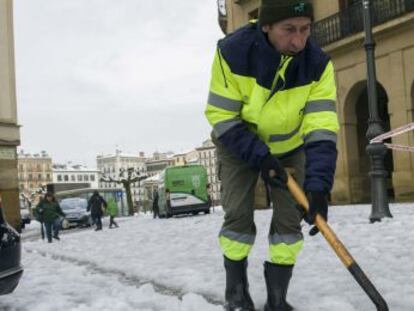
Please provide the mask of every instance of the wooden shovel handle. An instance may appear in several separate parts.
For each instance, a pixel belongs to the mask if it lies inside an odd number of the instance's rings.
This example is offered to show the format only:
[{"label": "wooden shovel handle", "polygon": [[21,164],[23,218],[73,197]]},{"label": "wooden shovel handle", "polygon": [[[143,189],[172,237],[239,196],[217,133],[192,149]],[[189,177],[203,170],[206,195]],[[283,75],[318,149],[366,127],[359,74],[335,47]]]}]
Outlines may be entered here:
[{"label": "wooden shovel handle", "polygon": [[[357,263],[323,218],[317,213],[315,220],[315,224],[318,228],[329,244],[351,274],[375,305],[378,311],[388,311],[389,309],[387,303],[368,278],[364,272]],[[288,179],[287,182],[287,187],[297,202],[307,211],[309,210],[309,203],[305,194],[303,191],[291,175],[287,172]]]},{"label": "wooden shovel handle", "polygon": [[[347,250],[340,240],[338,239],[333,230],[332,230],[324,219],[318,213],[315,220],[315,224],[330,245],[346,267],[349,267],[354,261],[351,255]],[[300,187],[289,173],[287,173],[288,175],[287,187],[297,202],[307,211],[309,210],[309,203],[305,194]]]}]

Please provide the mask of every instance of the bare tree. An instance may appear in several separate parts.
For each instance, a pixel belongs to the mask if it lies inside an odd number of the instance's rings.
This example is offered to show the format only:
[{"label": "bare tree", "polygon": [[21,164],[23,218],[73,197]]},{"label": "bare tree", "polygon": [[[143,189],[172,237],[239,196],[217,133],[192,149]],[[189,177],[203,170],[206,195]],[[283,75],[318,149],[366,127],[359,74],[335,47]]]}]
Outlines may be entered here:
[{"label": "bare tree", "polygon": [[109,176],[104,175],[101,177],[101,181],[106,182],[110,182],[120,184],[122,184],[125,190],[127,199],[128,209],[128,213],[130,216],[134,214],[134,207],[132,198],[131,185],[136,182],[140,183],[139,182],[147,177],[142,170],[136,169],[131,167],[126,169],[122,167],[119,171],[119,174],[117,180]]}]

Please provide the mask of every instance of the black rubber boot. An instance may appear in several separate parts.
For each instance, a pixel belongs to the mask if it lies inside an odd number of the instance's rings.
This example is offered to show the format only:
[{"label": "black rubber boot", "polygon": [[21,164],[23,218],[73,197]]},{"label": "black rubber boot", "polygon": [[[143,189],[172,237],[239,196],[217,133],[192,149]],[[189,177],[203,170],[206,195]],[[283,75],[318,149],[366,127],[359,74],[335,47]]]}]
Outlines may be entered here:
[{"label": "black rubber boot", "polygon": [[290,311],[294,309],[286,300],[287,293],[289,282],[291,278],[293,269],[293,265],[279,265],[268,262],[264,262],[264,271],[268,295],[266,304],[263,311]]},{"label": "black rubber boot", "polygon": [[226,311],[255,311],[254,304],[248,290],[249,286],[247,276],[247,257],[241,261],[234,261],[224,257],[224,264],[226,272],[226,280],[225,301],[226,299],[225,308]]}]

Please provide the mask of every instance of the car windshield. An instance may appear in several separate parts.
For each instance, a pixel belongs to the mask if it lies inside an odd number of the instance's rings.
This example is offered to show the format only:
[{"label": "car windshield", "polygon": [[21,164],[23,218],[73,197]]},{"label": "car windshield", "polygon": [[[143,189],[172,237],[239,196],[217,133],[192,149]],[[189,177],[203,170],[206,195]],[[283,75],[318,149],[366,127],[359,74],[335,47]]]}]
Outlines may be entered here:
[{"label": "car windshield", "polygon": [[82,198],[72,198],[68,199],[63,199],[60,203],[62,210],[78,209],[82,209],[86,210],[87,206],[87,200]]}]

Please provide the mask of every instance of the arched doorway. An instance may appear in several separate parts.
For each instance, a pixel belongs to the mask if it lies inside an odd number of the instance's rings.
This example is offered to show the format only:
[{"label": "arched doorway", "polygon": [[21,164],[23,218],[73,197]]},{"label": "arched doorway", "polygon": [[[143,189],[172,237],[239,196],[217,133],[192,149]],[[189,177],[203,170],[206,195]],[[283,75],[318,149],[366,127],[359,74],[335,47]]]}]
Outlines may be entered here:
[{"label": "arched doorway", "polygon": [[[345,102],[345,115],[346,125],[345,130],[347,157],[348,162],[351,199],[352,203],[366,203],[371,201],[371,196],[369,174],[371,167],[369,156],[366,151],[366,147],[369,142],[366,136],[368,125],[369,112],[368,107],[368,96],[367,92],[366,81],[360,81],[354,85],[349,93]],[[379,117],[381,118],[384,131],[390,131],[390,120],[388,112],[388,97],[386,91],[380,83],[377,83],[377,92]],[[392,152],[388,150],[385,160],[385,168],[388,173],[387,188],[388,195],[392,200],[394,197],[394,191],[392,181],[393,163]]]}]

